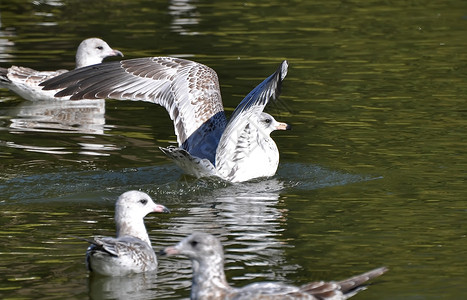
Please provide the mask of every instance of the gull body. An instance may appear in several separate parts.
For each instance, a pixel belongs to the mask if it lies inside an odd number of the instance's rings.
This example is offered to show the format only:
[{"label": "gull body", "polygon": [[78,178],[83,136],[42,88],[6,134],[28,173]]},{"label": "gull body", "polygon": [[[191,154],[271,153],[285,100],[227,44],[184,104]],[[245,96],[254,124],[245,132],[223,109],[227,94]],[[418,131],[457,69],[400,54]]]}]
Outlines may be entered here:
[{"label": "gull body", "polygon": [[103,237],[99,236],[87,241],[92,244],[88,248],[86,254],[86,264],[89,271],[108,276],[122,276],[134,273],[153,271],[157,269],[157,258],[150,241],[144,222],[144,218],[148,213],[155,212],[162,212],[166,213],[170,211],[164,206],[153,202],[149,195],[139,191],[130,191],[121,195],[116,202],[115,211],[116,237]]}]

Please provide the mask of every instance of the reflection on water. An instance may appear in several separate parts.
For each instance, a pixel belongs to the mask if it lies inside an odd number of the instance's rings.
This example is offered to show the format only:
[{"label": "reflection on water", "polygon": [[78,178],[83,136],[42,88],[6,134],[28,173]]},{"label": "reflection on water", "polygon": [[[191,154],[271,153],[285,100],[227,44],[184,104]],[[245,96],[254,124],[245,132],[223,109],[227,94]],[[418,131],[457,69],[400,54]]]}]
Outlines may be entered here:
[{"label": "reflection on water", "polygon": [[12,55],[8,53],[11,52],[14,45],[15,44],[6,38],[4,37],[7,37],[4,32],[0,31],[0,61],[8,61],[12,56]]},{"label": "reflection on water", "polygon": [[[168,228],[164,230],[163,236],[158,236],[163,232],[151,233],[163,247],[174,244],[194,231],[208,232],[219,237],[225,248],[226,269],[230,277],[228,281],[257,279],[266,280],[280,280],[284,278],[290,273],[296,271],[299,266],[295,265],[286,267],[281,271],[277,271],[277,265],[287,265],[283,251],[289,246],[282,235],[283,229],[287,222],[287,211],[280,199],[280,191],[286,187],[278,178],[268,180],[258,181],[237,185],[228,184],[227,186],[196,193],[190,193],[175,203],[167,203],[168,206],[176,206],[175,212],[167,224]],[[160,278],[166,278],[171,274],[171,285],[178,289],[183,288],[188,293],[191,283],[191,264],[185,258],[177,257],[161,257],[159,270]],[[197,185],[201,183],[204,189],[217,183],[197,180],[191,183]],[[250,272],[245,271],[246,267],[250,268]]]},{"label": "reflection on water", "polygon": [[172,17],[171,26],[171,30],[178,33],[182,35],[196,35],[200,32],[190,30],[188,26],[198,24],[200,20],[199,14],[196,10],[196,5],[193,1],[189,0],[172,0],[168,7],[169,13]]},{"label": "reflection on water", "polygon": [[158,293],[157,290],[157,272],[150,272],[143,274],[133,274],[132,276],[118,277],[109,277],[93,275],[89,276],[88,284],[89,290],[89,295],[90,299],[128,299],[143,300],[156,299]]},{"label": "reflection on water", "polygon": [[7,61],[12,58],[12,55],[8,53],[11,52],[14,45],[14,41],[13,43],[9,38],[15,35],[14,31],[12,31],[12,28],[3,29],[1,10],[0,11],[0,61]]},{"label": "reflection on water", "polygon": [[63,134],[87,134],[87,142],[83,141],[77,142],[78,149],[62,146],[36,145],[29,139],[17,141],[13,140],[9,141],[1,141],[0,145],[32,152],[64,155],[76,153],[78,154],[100,156],[109,156],[108,151],[114,151],[120,148],[112,144],[101,144],[97,142],[92,143],[94,139],[92,135],[101,135],[113,128],[105,124],[105,100],[100,99],[96,100],[62,101],[39,101],[33,102],[29,101],[21,102],[18,106],[7,109],[4,113],[5,118],[10,122],[5,124],[9,132],[13,134],[36,133]]},{"label": "reflection on water", "polygon": [[10,128],[22,131],[68,133],[100,134],[104,134],[105,118],[105,100],[101,99],[96,100],[62,101],[49,101],[23,102],[17,107],[10,111],[11,115],[16,116],[9,121],[11,121]]}]

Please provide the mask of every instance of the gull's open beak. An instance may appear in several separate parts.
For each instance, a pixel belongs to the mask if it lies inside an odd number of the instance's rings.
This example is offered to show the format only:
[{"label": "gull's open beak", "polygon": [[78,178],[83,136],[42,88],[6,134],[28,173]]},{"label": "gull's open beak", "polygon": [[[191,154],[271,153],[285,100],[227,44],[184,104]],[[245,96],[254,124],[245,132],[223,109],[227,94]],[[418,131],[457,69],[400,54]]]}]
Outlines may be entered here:
[{"label": "gull's open beak", "polygon": [[276,130],[291,130],[291,125],[287,124],[288,123],[279,122],[276,128]]}]

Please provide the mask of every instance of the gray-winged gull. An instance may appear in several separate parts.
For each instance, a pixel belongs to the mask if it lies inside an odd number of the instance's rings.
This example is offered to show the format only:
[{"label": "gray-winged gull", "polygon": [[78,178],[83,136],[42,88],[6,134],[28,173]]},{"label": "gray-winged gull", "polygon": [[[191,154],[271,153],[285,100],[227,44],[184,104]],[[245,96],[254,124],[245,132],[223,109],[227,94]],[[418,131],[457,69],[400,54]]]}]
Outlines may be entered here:
[{"label": "gray-winged gull", "polygon": [[322,281],[309,283],[299,287],[277,282],[263,282],[253,283],[240,288],[231,287],[227,282],[224,271],[224,258],[222,245],[217,238],[210,234],[197,232],[190,235],[173,247],[168,247],[161,251],[160,255],[180,255],[187,256],[192,262],[193,275],[192,276],[191,299],[201,300],[204,299],[239,299],[252,300],[259,299],[266,300],[281,299],[338,300],[347,299],[361,290],[365,289],[364,283],[369,280],[379,276],[386,272],[388,268],[382,267],[342,281],[336,281],[326,282]]},{"label": "gray-winged gull", "polygon": [[[55,91],[44,91],[39,85],[41,82],[69,71],[68,70],[44,71],[38,71],[30,68],[18,66],[12,66],[9,68],[0,68],[0,88],[6,88],[14,92],[25,99],[34,101],[39,100],[65,100],[69,97],[54,97]],[[123,56],[122,52],[112,49],[104,40],[97,38],[89,38],[81,42],[77,50],[76,57],[76,68],[97,64],[102,62],[104,58],[111,56]]]},{"label": "gray-winged gull", "polygon": [[173,120],[178,147],[171,146],[160,149],[172,159],[187,173],[197,177],[216,176],[231,182],[240,182],[260,177],[274,176],[279,162],[279,152],[275,143],[270,136],[271,131],[290,129],[289,124],[277,122],[271,115],[262,112],[270,100],[279,97],[282,82],[287,73],[288,63],[284,60],[275,72],[252,90],[241,102],[234,111],[228,122],[224,112],[217,74],[209,67],[192,61],[170,57],[150,57],[105,63],[72,71],[40,84],[47,90],[62,90],[55,96],[78,99],[109,98],[123,100],[136,100],[152,102],[164,106]]},{"label": "gray-winged gull", "polygon": [[116,203],[115,209],[116,237],[95,237],[91,240],[86,240],[91,244],[87,250],[86,255],[86,263],[88,270],[102,275],[111,276],[122,276],[134,273],[153,271],[157,269],[157,258],[150,241],[144,222],[144,218],[148,213],[155,212],[159,212],[168,213],[169,211],[165,206],[154,203],[152,199],[145,193],[138,191],[129,191],[122,194],[118,199]]}]

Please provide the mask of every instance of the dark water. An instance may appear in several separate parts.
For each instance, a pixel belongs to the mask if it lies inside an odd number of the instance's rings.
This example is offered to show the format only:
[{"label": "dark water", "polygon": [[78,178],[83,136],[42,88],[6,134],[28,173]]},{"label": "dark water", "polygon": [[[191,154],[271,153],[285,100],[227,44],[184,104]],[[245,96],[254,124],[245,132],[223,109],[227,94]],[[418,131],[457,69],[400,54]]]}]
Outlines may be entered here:
[{"label": "dark water", "polygon": [[268,108],[277,119],[292,124],[293,131],[272,133],[281,152],[281,163],[276,177],[235,185],[208,179],[186,178],[157,148],[175,142],[172,124],[163,108],[147,103],[113,101],[64,103],[32,103],[0,89],[0,274],[0,294],[3,299],[118,299],[177,299],[189,297],[190,263],[182,258],[161,258],[158,274],[116,279],[90,278],[83,265],[86,245],[70,236],[113,235],[113,207],[116,196],[129,189],[141,189],[172,210],[171,215],[149,215],[146,222],[155,250],[173,244],[195,229],[220,235],[225,247],[227,276],[235,287],[259,280],[276,280],[299,284],[321,279],[341,279],[385,264],[391,270],[355,299],[462,299],[467,297],[467,207],[465,187],[467,176],[467,142],[466,67],[467,1],[250,1],[0,1],[0,66],[22,65],[42,70],[73,68],[75,48],[82,39],[98,35],[129,58],[145,56],[170,55],[191,59],[208,65],[218,71],[225,105],[229,113],[258,82],[273,72],[284,58],[291,64],[280,102]]}]

